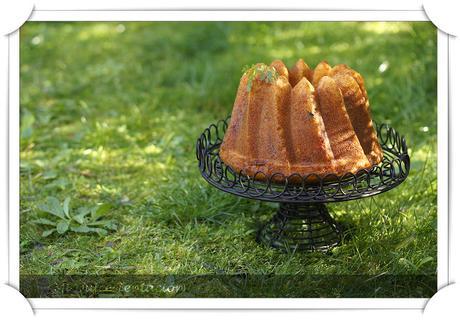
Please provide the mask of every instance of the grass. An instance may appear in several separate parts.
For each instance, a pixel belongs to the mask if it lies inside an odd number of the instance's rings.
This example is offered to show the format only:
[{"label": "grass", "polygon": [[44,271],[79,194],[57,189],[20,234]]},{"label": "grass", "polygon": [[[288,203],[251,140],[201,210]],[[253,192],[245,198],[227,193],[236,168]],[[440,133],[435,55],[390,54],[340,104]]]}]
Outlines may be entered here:
[{"label": "grass", "polygon": [[[436,208],[437,194],[436,165],[436,29],[430,22],[396,23],[371,22],[183,23],[176,22],[82,23],[27,22],[21,29],[21,103],[20,256],[21,290],[29,296],[103,297],[140,296],[184,297],[188,296],[347,297],[430,297],[436,290]],[[412,166],[410,176],[399,188],[369,199],[329,205],[329,209],[339,221],[351,227],[352,233],[343,245],[326,254],[283,253],[263,247],[254,241],[258,226],[277,210],[272,204],[237,198],[212,188],[200,177],[194,151],[195,141],[205,127],[230,114],[242,66],[280,58],[291,66],[300,56],[312,66],[326,58],[331,64],[346,63],[360,71],[365,77],[374,119],[389,123],[405,135],[409,146]],[[37,207],[52,195],[62,202],[69,197],[74,208],[107,203],[111,208],[103,217],[117,222],[117,230],[106,234],[70,232],[43,237],[44,226],[32,223],[42,214]],[[31,276],[47,276],[48,289],[40,291]]]}]

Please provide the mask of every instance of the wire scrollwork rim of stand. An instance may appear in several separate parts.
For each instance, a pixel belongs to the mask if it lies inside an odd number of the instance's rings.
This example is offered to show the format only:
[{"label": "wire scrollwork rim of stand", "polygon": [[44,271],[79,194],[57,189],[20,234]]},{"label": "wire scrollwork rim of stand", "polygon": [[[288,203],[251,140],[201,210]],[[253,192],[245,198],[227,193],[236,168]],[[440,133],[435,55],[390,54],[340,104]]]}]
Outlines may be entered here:
[{"label": "wire scrollwork rim of stand", "polygon": [[387,124],[374,124],[384,155],[382,162],[367,169],[362,169],[355,173],[349,172],[343,175],[329,174],[321,176],[315,173],[304,176],[296,173],[286,176],[281,173],[275,173],[269,176],[260,171],[248,176],[243,170],[236,172],[222,161],[219,155],[219,149],[228,126],[229,116],[225,120],[221,120],[205,129],[196,142],[196,155],[201,174],[206,181],[218,189],[238,196],[265,201],[293,203],[321,203],[347,201],[372,196],[393,189],[406,179],[410,170],[410,160],[405,138]]}]

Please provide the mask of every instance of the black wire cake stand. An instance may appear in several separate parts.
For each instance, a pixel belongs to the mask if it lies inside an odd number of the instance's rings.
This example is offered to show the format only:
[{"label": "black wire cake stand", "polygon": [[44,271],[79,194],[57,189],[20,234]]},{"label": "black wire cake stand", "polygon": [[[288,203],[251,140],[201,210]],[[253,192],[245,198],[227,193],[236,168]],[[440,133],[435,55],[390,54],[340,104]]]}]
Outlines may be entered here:
[{"label": "black wire cake stand", "polygon": [[208,183],[222,191],[238,196],[256,200],[275,202],[279,203],[279,208],[271,220],[260,229],[257,237],[258,241],[273,247],[287,251],[326,251],[340,244],[343,236],[343,229],[330,215],[325,203],[348,201],[373,196],[391,190],[400,184],[407,178],[410,168],[410,162],[405,139],[397,131],[385,124],[375,126],[384,156],[382,162],[367,169],[363,169],[355,173],[347,173],[341,176],[330,174],[323,176],[312,174],[305,176],[294,174],[287,176],[277,173],[268,176],[261,172],[250,176],[241,171],[237,172],[223,162],[219,155],[220,146],[228,125],[229,117],[209,126],[198,139],[196,145],[196,154],[201,175]]}]

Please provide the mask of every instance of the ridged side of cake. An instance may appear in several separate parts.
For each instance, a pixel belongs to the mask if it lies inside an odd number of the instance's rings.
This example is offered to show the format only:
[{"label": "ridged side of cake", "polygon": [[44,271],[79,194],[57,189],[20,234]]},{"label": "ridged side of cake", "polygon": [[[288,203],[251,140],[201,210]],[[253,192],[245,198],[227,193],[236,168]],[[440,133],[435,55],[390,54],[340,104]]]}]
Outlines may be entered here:
[{"label": "ridged side of cake", "polygon": [[372,123],[367,95],[361,75],[344,64],[331,68],[324,60],[312,71],[303,60],[299,60],[289,71],[281,60],[275,60],[270,66],[277,71],[278,77],[271,82],[259,75],[249,79],[247,73],[242,76],[235,101],[230,122],[220,149],[220,155],[223,161],[237,172],[242,171],[250,176],[260,172],[269,175],[280,172],[286,176],[296,173],[303,175],[314,173],[322,175],[331,174],[341,175],[350,172],[354,172],[380,162],[382,158],[382,152]]}]

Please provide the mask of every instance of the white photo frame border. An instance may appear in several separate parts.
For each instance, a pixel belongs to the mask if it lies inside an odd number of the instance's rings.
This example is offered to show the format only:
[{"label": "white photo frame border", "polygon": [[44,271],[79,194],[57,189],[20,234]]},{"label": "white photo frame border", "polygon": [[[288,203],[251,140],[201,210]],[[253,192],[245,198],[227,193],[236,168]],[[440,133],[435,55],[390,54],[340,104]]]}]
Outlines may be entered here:
[{"label": "white photo frame border", "polygon": [[[85,298],[30,298],[33,309],[89,309],[266,309],[363,309],[363,305],[368,309],[423,309],[429,298],[299,298],[295,299],[279,298],[180,298],[99,298],[95,299]],[[32,14],[28,21],[430,21],[423,10],[382,11],[378,10],[312,11],[240,11],[236,10],[228,11],[129,11],[93,10],[87,11],[75,10],[36,10]],[[448,95],[449,63],[448,35],[438,30],[437,37],[437,131],[438,153],[437,169],[438,173],[437,258],[437,274],[438,290],[449,284],[450,276],[449,226],[448,197]],[[8,272],[9,284],[14,287],[19,287],[19,120],[19,30],[9,35],[9,168],[9,268]]]}]

